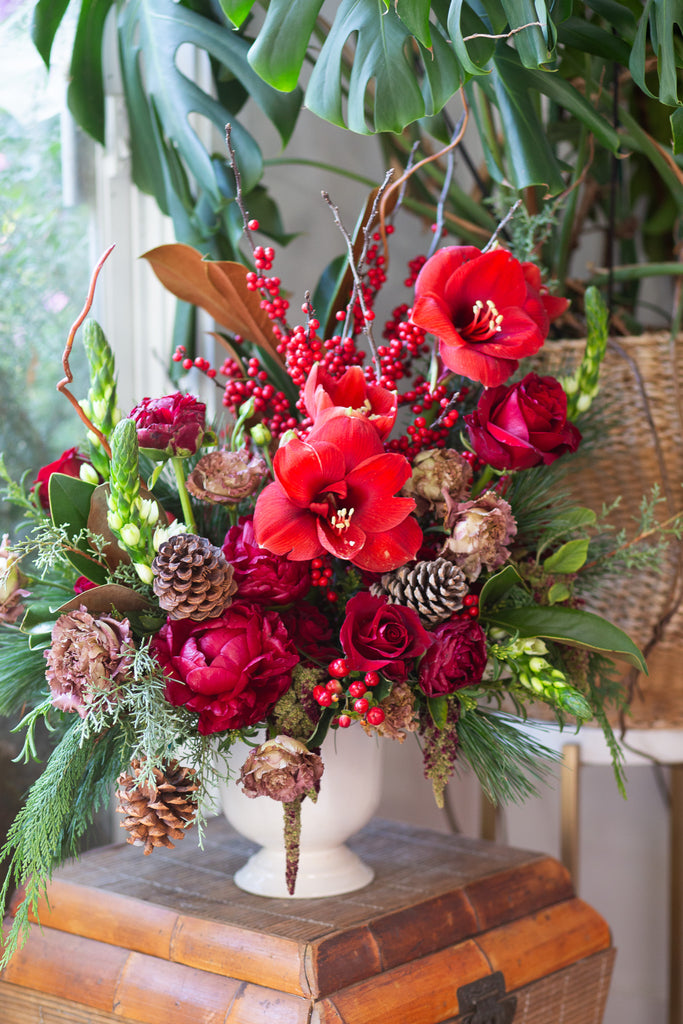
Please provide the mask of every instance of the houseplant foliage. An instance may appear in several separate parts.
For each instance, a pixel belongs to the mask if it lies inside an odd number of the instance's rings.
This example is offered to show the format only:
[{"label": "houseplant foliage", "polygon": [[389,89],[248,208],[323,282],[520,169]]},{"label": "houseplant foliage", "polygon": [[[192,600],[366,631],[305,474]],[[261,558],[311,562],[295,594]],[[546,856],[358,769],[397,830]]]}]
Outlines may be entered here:
[{"label": "houseplant foliage", "polygon": [[[319,748],[326,733],[362,728],[381,741],[417,734],[437,802],[452,772],[470,767],[492,800],[523,800],[546,771],[548,751],[516,726],[533,702],[545,702],[562,725],[595,718],[605,731],[620,784],[621,756],[605,711],[619,697],[612,657],[644,669],[643,655],[620,628],[582,608],[582,576],[594,588],[602,566],[636,568],[649,557],[633,541],[610,534],[595,512],[576,505],[558,486],[559,473],[582,442],[577,414],[591,405],[606,339],[605,318],[597,297],[585,359],[565,388],[557,379],[526,371],[522,361],[542,349],[551,321],[567,304],[549,293],[535,264],[519,261],[493,238],[489,247],[447,246],[410,262],[405,294],[386,322],[381,345],[374,340],[374,303],[386,278],[382,241],[393,233],[382,202],[390,190],[387,176],[353,239],[332,200],[326,199],[347,241],[349,268],[329,296],[332,330],[325,331],[307,292],[300,324],[289,326],[289,301],[272,269],[274,251],[253,241],[259,226],[237,189],[252,265],[206,259],[186,244],[163,245],[145,255],[162,283],[180,298],[212,313],[227,351],[220,369],[178,350],[178,363],[216,382],[221,412],[210,426],[205,405],[188,392],[142,400],[126,417],[118,410],[113,356],[100,326],[87,320],[82,334],[91,369],[91,390],[80,401],[71,392],[69,358],[107,254],[98,264],[86,305],[67,338],[60,385],[88,431],[83,446],[18,484],[3,471],[6,497],[25,512],[24,532],[3,546],[4,578],[0,656],[0,711],[23,716],[28,758],[40,722],[59,740],[3,847],[12,879],[26,888],[5,954],[9,956],[54,864],[73,854],[94,809],[116,782],[129,840],[146,849],[173,844],[202,812],[199,797],[219,774],[237,772],[250,795],[282,801],[289,844],[288,883],[295,887],[297,826],[301,804],[325,784]],[[239,738],[255,745],[245,765],[231,762],[231,746]]]}]

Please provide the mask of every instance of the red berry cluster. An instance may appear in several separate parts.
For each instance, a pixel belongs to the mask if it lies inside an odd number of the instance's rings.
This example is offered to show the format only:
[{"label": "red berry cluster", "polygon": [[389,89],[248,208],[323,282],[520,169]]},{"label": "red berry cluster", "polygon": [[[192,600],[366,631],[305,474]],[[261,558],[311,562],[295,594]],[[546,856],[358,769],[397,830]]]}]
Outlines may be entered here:
[{"label": "red berry cluster", "polygon": [[226,379],[223,396],[223,403],[236,417],[239,406],[253,397],[255,410],[259,419],[275,438],[298,425],[298,420],[292,415],[288,400],[284,393],[276,390],[268,380],[268,374],[255,356],[247,361],[246,378],[240,364],[233,358],[226,359],[219,371]]},{"label": "red berry cluster", "polygon": [[479,595],[474,593],[468,593],[463,599],[463,607],[455,613],[456,617],[461,618],[478,618],[479,614]]},{"label": "red berry cluster", "polygon": [[[328,665],[329,678],[326,684],[313,687],[313,697],[322,708],[336,706],[338,712],[333,723],[342,728],[348,728],[354,719],[364,719],[370,726],[378,726],[385,720],[385,714],[374,698],[372,690],[380,681],[379,673],[373,670],[364,673],[350,672],[345,658],[337,658]],[[345,688],[342,682],[347,676],[351,680]]]},{"label": "red berry cluster", "polygon": [[179,345],[176,349],[172,356],[172,360],[176,362],[180,362],[186,371],[195,368],[202,372],[210,379],[214,379],[218,372],[210,365],[209,361],[202,357],[197,357],[193,359],[187,356],[185,346]]}]

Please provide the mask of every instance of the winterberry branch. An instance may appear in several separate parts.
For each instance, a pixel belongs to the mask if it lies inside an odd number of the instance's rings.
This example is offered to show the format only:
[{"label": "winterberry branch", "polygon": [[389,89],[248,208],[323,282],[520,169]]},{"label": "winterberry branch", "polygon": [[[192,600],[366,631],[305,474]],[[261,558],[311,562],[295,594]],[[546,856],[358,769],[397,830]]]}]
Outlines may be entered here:
[{"label": "winterberry branch", "polygon": [[111,451],[106,437],[91,421],[75,397],[69,390],[67,386],[73,382],[73,375],[70,368],[69,359],[76,333],[90,311],[94,298],[95,290],[99,274],[106,260],[113,250],[115,245],[111,245],[100,258],[93,272],[84,307],[70,329],[62,357],[62,363],[65,376],[56,384],[56,389],[69,400],[86,428],[98,438],[108,458],[111,458]]}]

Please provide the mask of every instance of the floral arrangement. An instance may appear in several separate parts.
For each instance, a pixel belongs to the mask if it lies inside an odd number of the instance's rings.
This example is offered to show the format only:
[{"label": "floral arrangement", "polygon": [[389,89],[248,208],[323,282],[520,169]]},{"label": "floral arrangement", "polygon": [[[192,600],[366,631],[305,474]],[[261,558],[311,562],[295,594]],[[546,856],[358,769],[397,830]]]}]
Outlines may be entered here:
[{"label": "floral arrangement", "polygon": [[[18,484],[3,471],[6,498],[22,509],[25,521],[16,538],[1,545],[0,711],[24,711],[25,757],[35,756],[35,730],[40,722],[54,733],[54,750],[10,831],[4,851],[13,880],[26,886],[18,930],[56,862],[72,854],[98,803],[115,787],[128,841],[145,847],[172,846],[202,814],[202,795],[218,774],[237,773],[248,796],[281,800],[289,836],[295,835],[302,803],[326,783],[320,746],[328,730],[362,729],[382,740],[417,736],[438,802],[453,771],[471,767],[493,801],[525,798],[542,775],[549,752],[516,726],[534,704],[545,703],[561,724],[597,719],[607,734],[619,774],[619,751],[605,708],[620,693],[612,656],[644,668],[641,653],[617,626],[586,610],[581,590],[606,560],[599,518],[558,488],[559,468],[582,444],[575,418],[593,399],[606,330],[597,313],[583,363],[564,384],[521,363],[538,353],[567,302],[549,292],[535,263],[518,259],[494,238],[485,249],[449,244],[410,262],[406,301],[394,308],[376,344],[374,304],[386,278],[388,241],[394,229],[384,207],[390,179],[377,192],[355,239],[343,228],[337,208],[326,198],[347,242],[349,261],[326,300],[324,321],[307,293],[301,323],[290,328],[287,296],[272,269],[275,252],[254,242],[259,226],[242,207],[250,264],[211,262],[185,245],[165,245],[145,255],[161,281],[179,297],[207,310],[225,332],[215,336],[228,352],[220,368],[179,348],[173,357],[180,370],[202,374],[216,386],[218,412],[185,391],[143,400],[124,416],[118,408],[114,358],[100,325],[87,318],[105,255],[96,269],[88,299],[67,340],[60,388],[86,427],[84,443]],[[88,396],[79,401],[70,391],[69,355],[80,326],[92,376]],[[245,764],[233,764],[230,749],[238,738],[254,745]],[[296,842],[291,843],[287,883],[296,886]]]}]

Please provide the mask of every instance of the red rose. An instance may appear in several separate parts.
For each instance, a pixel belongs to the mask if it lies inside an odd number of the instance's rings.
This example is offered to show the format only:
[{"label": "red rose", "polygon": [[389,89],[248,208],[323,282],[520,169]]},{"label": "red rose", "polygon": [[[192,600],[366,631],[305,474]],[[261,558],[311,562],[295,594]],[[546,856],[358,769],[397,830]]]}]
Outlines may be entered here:
[{"label": "red rose", "polygon": [[344,621],[340,631],[340,638],[349,668],[362,671],[385,669],[395,678],[404,678],[406,674],[405,660],[419,658],[432,642],[432,637],[424,628],[416,612],[404,606],[390,603],[383,597],[376,597],[363,590],[347,601]]},{"label": "red rose", "polygon": [[205,430],[205,405],[192,396],[177,392],[171,395],[156,399],[146,398],[130,412],[130,416],[136,424],[139,445],[141,449],[160,451],[171,457],[184,457],[195,454],[201,446]]},{"label": "red rose", "polygon": [[36,490],[41,505],[45,511],[49,512],[49,480],[53,473],[59,473],[78,478],[80,473],[80,466],[88,464],[86,459],[79,455],[76,446],[66,451],[55,461],[41,468],[34,482],[32,489]]},{"label": "red rose", "polygon": [[484,631],[478,623],[468,618],[460,619],[455,618],[439,625],[432,631],[433,642],[420,663],[419,680],[420,689],[428,696],[433,696],[449,694],[462,687],[477,685],[481,680],[487,660],[486,640]]},{"label": "red rose", "polygon": [[490,387],[500,385],[516,371],[519,359],[538,352],[548,332],[549,321],[543,302],[536,291],[528,285],[522,265],[505,249],[497,249],[484,253],[472,246],[450,246],[437,251],[424,265],[417,278],[415,289],[416,296],[411,317],[412,322],[436,336],[440,342],[440,355],[446,367]]},{"label": "red rose", "polygon": [[256,542],[252,520],[247,518],[228,530],[222,548],[226,560],[232,565],[240,599],[270,605],[290,604],[303,598],[311,587],[309,563],[291,561],[262,548]]},{"label": "red rose", "polygon": [[219,618],[197,622],[190,620],[168,620],[153,640],[153,651],[167,676],[166,699],[175,706],[184,705],[199,714],[198,732],[203,735],[230,729],[239,729],[261,722],[291,684],[291,670],[300,660],[279,615],[272,611],[265,611],[255,604],[234,603]]},{"label": "red rose", "polygon": [[510,386],[502,386],[484,391],[474,412],[464,417],[471,442],[477,456],[496,469],[524,469],[540,464],[548,465],[564,453],[576,451],[581,439],[580,431],[567,419],[567,397],[560,383],[553,377],[529,373],[520,381]]}]

